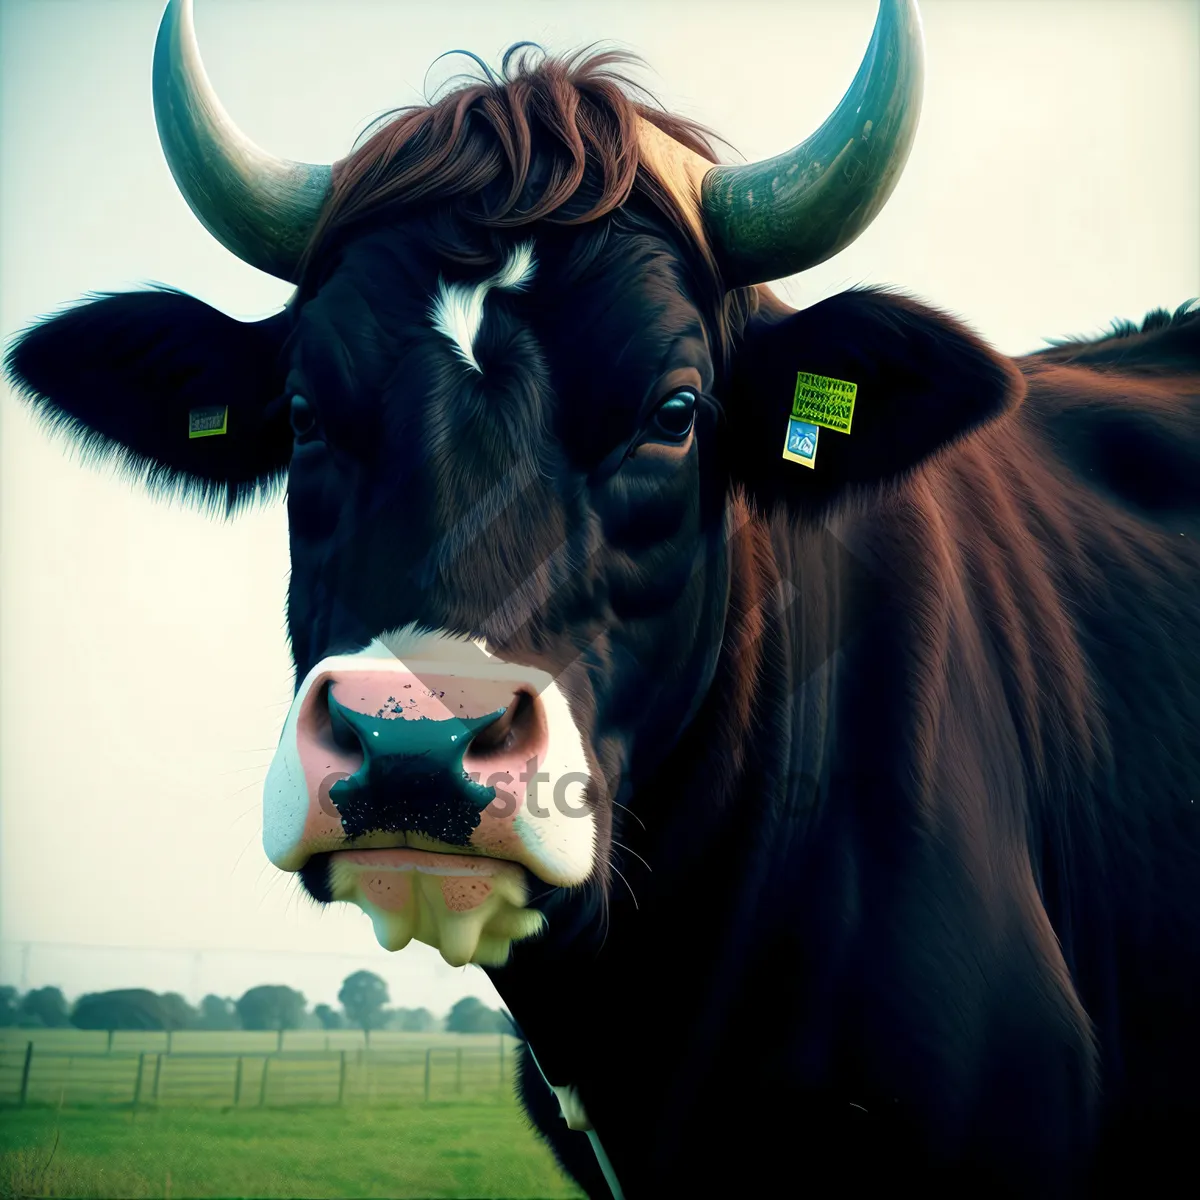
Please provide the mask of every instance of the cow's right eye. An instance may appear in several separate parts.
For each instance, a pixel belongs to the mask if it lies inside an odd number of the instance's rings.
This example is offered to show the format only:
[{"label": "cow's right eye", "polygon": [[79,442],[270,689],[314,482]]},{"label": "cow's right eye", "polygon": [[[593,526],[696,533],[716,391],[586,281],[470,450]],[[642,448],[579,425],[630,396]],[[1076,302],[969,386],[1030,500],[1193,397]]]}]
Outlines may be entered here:
[{"label": "cow's right eye", "polygon": [[671,441],[682,441],[690,433],[695,417],[697,399],[695,391],[690,388],[684,388],[675,392],[664,401],[655,412],[653,420],[657,431]]},{"label": "cow's right eye", "polygon": [[311,437],[316,428],[316,413],[312,406],[304,396],[297,394],[292,396],[290,407],[290,424],[297,441],[303,441]]}]

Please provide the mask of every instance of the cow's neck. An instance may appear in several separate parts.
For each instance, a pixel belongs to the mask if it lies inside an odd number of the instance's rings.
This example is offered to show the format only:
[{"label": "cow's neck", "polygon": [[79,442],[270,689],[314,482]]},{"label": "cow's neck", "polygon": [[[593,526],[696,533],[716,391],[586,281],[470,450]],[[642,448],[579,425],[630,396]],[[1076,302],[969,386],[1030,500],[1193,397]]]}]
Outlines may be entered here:
[{"label": "cow's neck", "polygon": [[[825,769],[839,631],[833,628],[840,546],[825,533],[796,534],[755,519],[742,522],[730,541],[731,584],[723,648],[707,698],[669,760],[637,792],[616,836],[630,851],[617,860],[629,886],[615,879],[607,918],[585,901],[552,913],[546,937],[519,947],[510,966],[492,976],[533,1048],[551,1086],[578,1085],[591,1110],[600,1076],[668,1080],[671,1092],[693,1097],[704,1085],[705,1055],[686,1051],[668,1036],[685,1011],[695,1039],[717,1038],[727,1031],[746,966],[770,934],[762,919],[787,920],[776,908],[779,881],[758,868],[764,860],[787,857],[785,841],[801,842]],[[605,1129],[603,1114],[590,1113],[607,1148],[619,1162],[623,1129]],[[657,1084],[646,1089],[646,1103],[671,1105],[672,1101]],[[657,1140],[668,1157],[673,1150],[659,1113]]]},{"label": "cow's neck", "polygon": [[[947,528],[941,498],[951,485],[980,489],[967,457],[959,479],[948,472],[915,483],[901,496],[833,532],[751,522],[734,541],[732,587],[723,653],[707,700],[671,759],[631,802],[646,830],[628,821],[617,836],[654,869],[641,873],[625,858],[638,902],[614,888],[606,940],[588,937],[596,916],[576,906],[561,915],[543,942],[520,947],[501,989],[553,1083],[574,1084],[628,1193],[631,1179],[661,1182],[696,1169],[687,1144],[720,1111],[722,1144],[705,1161],[705,1172],[729,1171],[739,1138],[786,1146],[789,1128],[759,1129],[728,1104],[729,1096],[751,1097],[754,1121],[807,1104],[804,1120],[861,1110],[919,1113],[938,1102],[937,1072],[956,1070],[938,1056],[961,1012],[927,1002],[912,1009],[920,1025],[904,1046],[889,1041],[886,1015],[893,1000],[969,961],[1009,969],[1003,936],[984,943],[979,931],[993,929],[988,892],[970,882],[991,877],[976,857],[1005,838],[1023,839],[1026,826],[1005,817],[1029,802],[1014,714],[995,662],[1015,659],[1030,630],[995,629],[973,589],[982,574]],[[961,758],[980,765],[972,781],[974,811],[991,822],[988,839],[954,825]],[[969,543],[1020,597],[1030,588],[1018,556]],[[1053,680],[1036,694],[1035,729],[1075,728],[1056,716]],[[769,1020],[773,1010],[787,1019],[772,1025],[772,1051],[748,1054],[741,1040]],[[959,756],[930,753],[939,721],[960,732]],[[933,942],[924,937],[929,912],[961,917]],[[1029,974],[1028,1004],[1053,1005],[1036,972]],[[1049,937],[1047,968],[1065,972],[1055,938]],[[991,861],[1021,861],[1023,841]],[[985,1032],[993,1015],[980,1008],[969,1019]],[[906,1056],[912,1044],[925,1048],[920,1072]],[[974,502],[1005,510],[995,490]]]}]

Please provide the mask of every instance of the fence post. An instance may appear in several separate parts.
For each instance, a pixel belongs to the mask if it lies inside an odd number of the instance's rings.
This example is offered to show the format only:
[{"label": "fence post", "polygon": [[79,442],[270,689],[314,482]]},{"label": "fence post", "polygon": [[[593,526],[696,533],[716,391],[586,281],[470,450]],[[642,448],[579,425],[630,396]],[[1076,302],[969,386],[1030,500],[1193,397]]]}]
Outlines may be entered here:
[{"label": "fence post", "polygon": [[133,1108],[136,1110],[140,1103],[144,1075],[145,1055],[145,1051],[139,1053],[133,1100]]},{"label": "fence post", "polygon": [[68,1056],[66,1062],[66,1066],[56,1110],[60,1113],[65,1101],[65,1097],[69,1081],[70,1073],[73,1063],[73,1058]]},{"label": "fence post", "polygon": [[31,1039],[27,1043],[22,1070],[19,1098],[19,1104],[23,1106],[27,1101],[28,1086],[34,1049],[34,1043]]},{"label": "fence post", "polygon": [[267,1090],[268,1074],[269,1064],[271,1060],[270,1056],[264,1056],[262,1073],[260,1083],[259,1108],[264,1107]]},{"label": "fence post", "polygon": [[242,1055],[238,1055],[236,1063],[236,1068],[233,1101],[233,1107],[239,1106],[243,1079],[244,1060]]},{"label": "fence post", "polygon": [[427,1103],[430,1098],[431,1072],[431,1062],[432,1048],[427,1048],[425,1058],[424,1085],[424,1099]]},{"label": "fence post", "polygon": [[106,1053],[112,1054],[114,1035],[115,1031],[111,1029],[107,1031],[107,1040]]},{"label": "fence post", "polygon": [[156,1060],[152,1086],[152,1101],[156,1106],[159,1100],[161,1072],[163,1057],[162,1052],[156,1054]]},{"label": "fence post", "polygon": [[344,1101],[345,1088],[347,1069],[346,1050],[341,1050],[340,1055],[339,1082],[338,1087],[338,1098],[337,1102],[339,1106],[343,1105]]},{"label": "fence post", "polygon": [[462,1047],[458,1047],[456,1053],[456,1069],[455,1088],[456,1094],[461,1094],[462,1090],[462,1072],[463,1052]]},{"label": "fence post", "polygon": [[168,1028],[167,1035],[166,1052],[169,1056],[172,1052],[173,1046],[173,1030]]},{"label": "fence post", "polygon": [[283,1051],[283,1041],[284,1031],[281,1026],[277,1032],[277,1043],[276,1052],[278,1053]]}]

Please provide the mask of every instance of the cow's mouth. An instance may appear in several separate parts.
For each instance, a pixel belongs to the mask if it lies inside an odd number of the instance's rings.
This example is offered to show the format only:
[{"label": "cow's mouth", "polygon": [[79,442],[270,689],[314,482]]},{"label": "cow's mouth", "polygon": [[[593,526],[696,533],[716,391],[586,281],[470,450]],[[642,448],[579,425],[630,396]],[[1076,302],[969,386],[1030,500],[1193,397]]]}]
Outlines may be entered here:
[{"label": "cow's mouth", "polygon": [[471,962],[484,966],[501,966],[507,961],[513,942],[539,933],[545,920],[539,910],[527,907],[531,894],[532,873],[518,863],[479,855],[439,852],[408,847],[348,849],[314,855],[299,872],[305,887],[317,900],[349,902],[358,906],[371,918],[379,944],[389,951],[401,950],[414,939],[436,948],[448,964],[458,966]]}]

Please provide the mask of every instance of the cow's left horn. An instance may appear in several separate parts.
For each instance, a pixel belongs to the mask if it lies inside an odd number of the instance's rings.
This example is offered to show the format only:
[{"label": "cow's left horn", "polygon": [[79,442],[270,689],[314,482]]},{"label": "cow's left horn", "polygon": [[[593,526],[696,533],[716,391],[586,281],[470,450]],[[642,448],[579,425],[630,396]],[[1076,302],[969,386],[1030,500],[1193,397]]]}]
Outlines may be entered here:
[{"label": "cow's left horn", "polygon": [[719,166],[706,170],[700,189],[705,228],[730,286],[768,282],[821,263],[852,242],[876,216],[897,183],[913,142],[920,112],[924,72],[923,38],[916,0],[881,0],[872,39],[854,80],[838,106],[819,129],[793,150],[772,158],[740,166]]},{"label": "cow's left horn", "polygon": [[297,266],[331,187],[332,167],[279,159],[261,150],[236,127],[220,103],[202,66],[194,31],[191,0],[170,0],[159,27],[153,63],[153,101],[160,142],[177,185],[200,222],[227,248],[248,263],[276,277],[296,283]]}]

